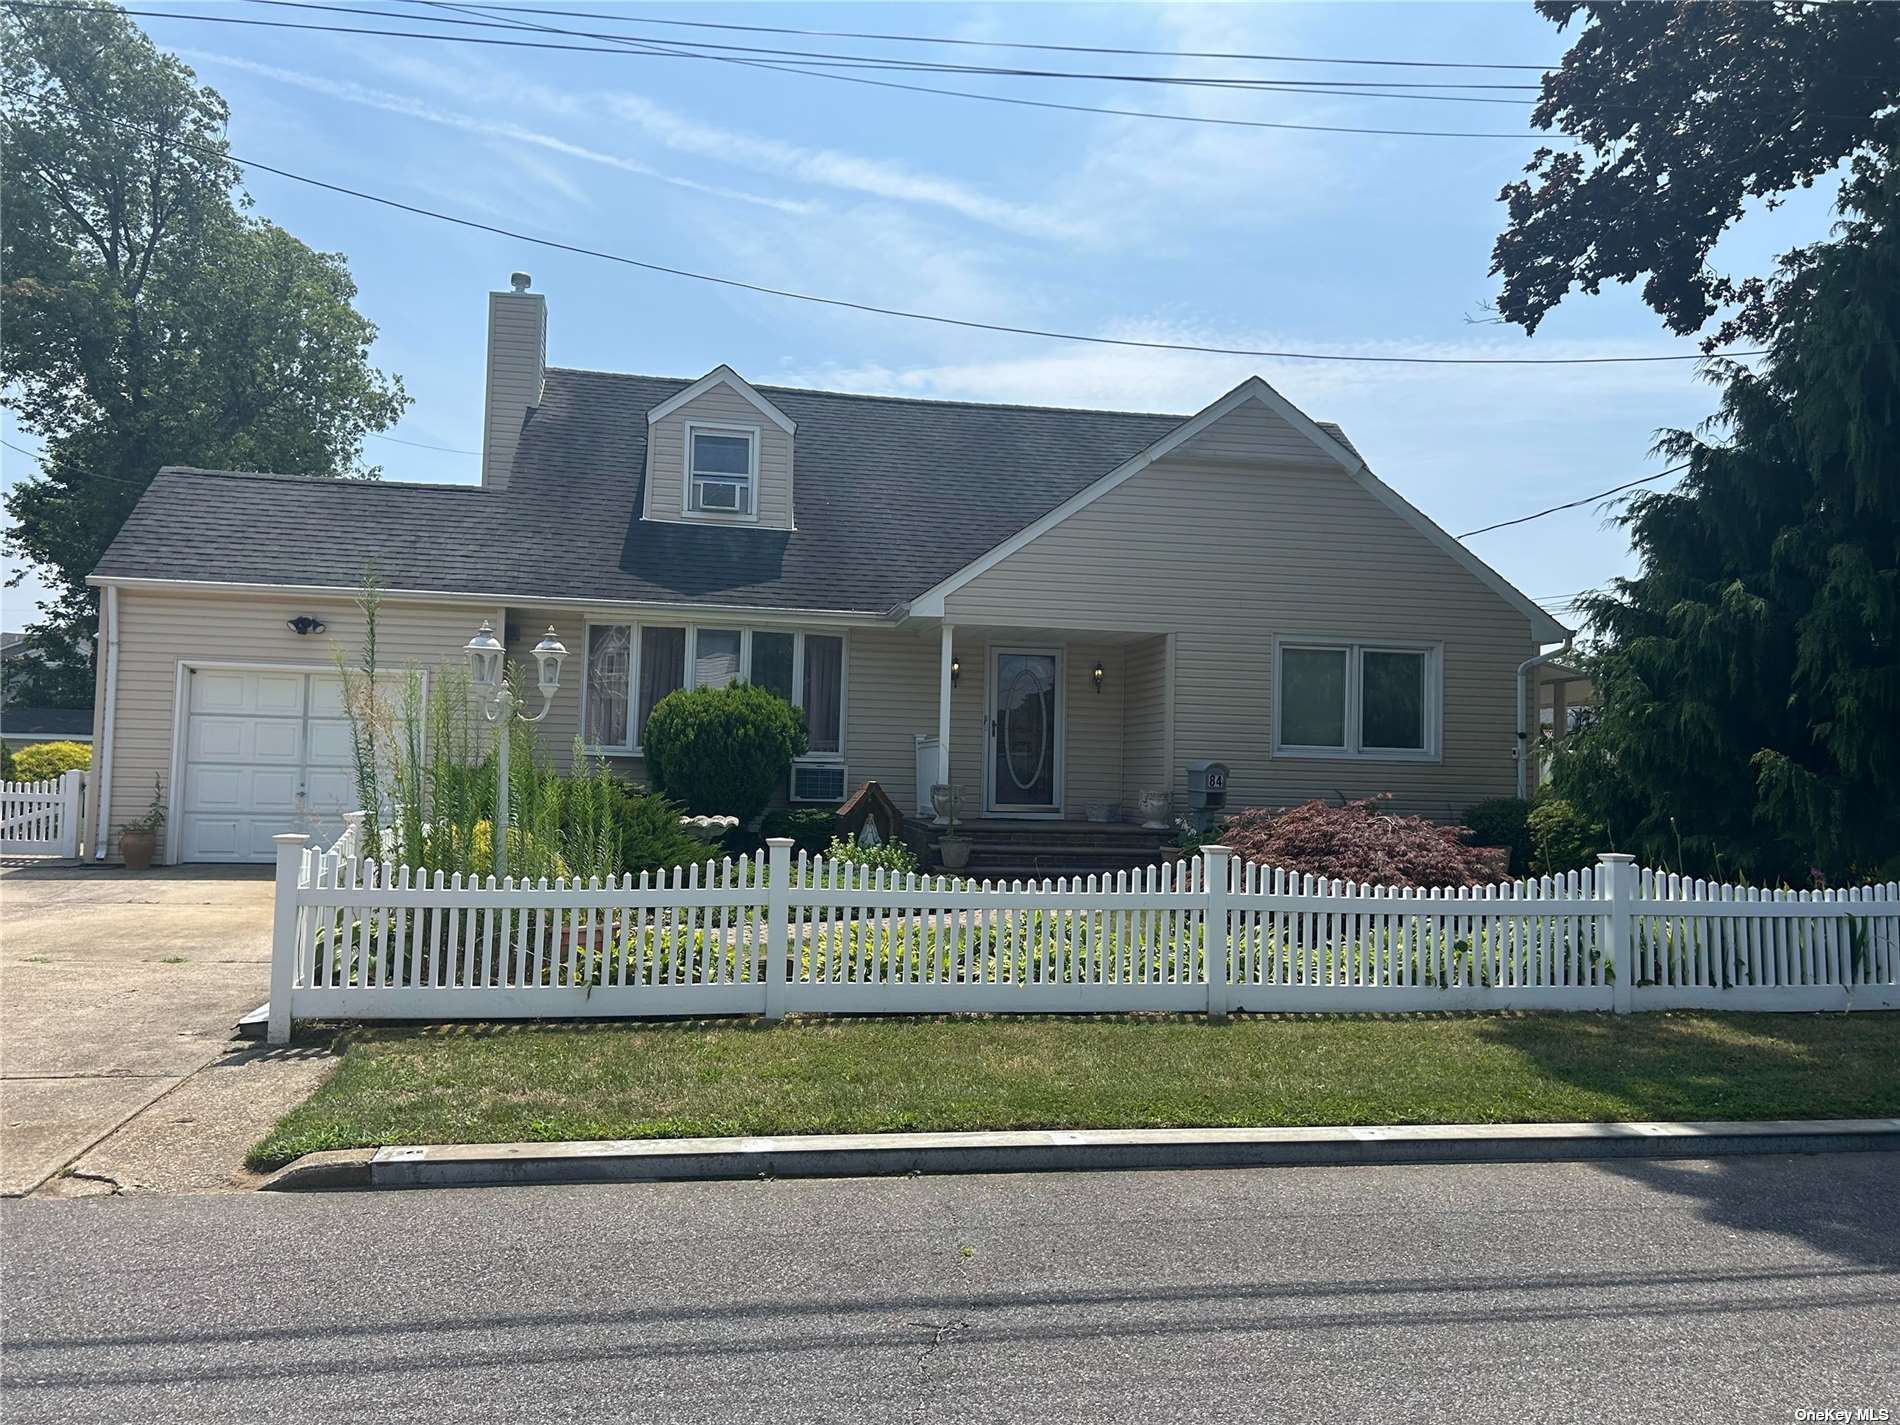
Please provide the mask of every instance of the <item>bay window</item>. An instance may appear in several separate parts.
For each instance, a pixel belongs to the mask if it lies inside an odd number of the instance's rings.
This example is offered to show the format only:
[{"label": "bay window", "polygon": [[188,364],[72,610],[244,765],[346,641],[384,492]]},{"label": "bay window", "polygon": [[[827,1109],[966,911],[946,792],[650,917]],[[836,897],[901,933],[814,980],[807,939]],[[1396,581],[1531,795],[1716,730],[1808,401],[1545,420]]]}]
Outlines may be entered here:
[{"label": "bay window", "polygon": [[1429,760],[1439,756],[1439,648],[1434,645],[1373,644],[1344,641],[1289,639],[1276,641],[1273,754],[1277,756],[1355,758],[1386,760]]},{"label": "bay window", "polygon": [[841,776],[844,755],[845,679],[843,635],[711,626],[590,622],[586,631],[586,674],[582,689],[582,731],[586,750],[597,755],[640,755],[647,717],[662,698],[681,688],[722,687],[742,680],[761,686],[805,711],[811,735],[809,751],[799,764],[830,766]]}]

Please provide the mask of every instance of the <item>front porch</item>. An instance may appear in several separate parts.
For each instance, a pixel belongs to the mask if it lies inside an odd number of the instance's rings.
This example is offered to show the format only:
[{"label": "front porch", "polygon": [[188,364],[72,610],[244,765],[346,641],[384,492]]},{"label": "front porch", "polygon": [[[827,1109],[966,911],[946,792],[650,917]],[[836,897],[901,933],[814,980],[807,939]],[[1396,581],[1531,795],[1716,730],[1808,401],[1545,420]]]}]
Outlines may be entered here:
[{"label": "front porch", "polygon": [[1170,786],[1169,635],[1098,630],[944,625],[923,630],[939,644],[938,728],[916,734],[915,833],[931,861],[941,834],[931,803],[931,786],[945,783],[960,789],[959,831],[976,843],[970,869],[976,875],[1063,875],[1124,869],[1153,862],[1167,831],[1139,822],[1172,819],[1165,799]]}]

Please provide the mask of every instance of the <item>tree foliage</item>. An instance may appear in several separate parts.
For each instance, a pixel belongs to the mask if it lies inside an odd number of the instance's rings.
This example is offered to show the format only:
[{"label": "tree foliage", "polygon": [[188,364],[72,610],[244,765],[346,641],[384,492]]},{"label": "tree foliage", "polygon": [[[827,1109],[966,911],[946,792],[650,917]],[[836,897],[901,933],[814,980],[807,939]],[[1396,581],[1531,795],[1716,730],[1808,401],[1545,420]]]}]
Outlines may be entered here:
[{"label": "tree foliage", "polygon": [[1724,308],[1730,316],[1709,338],[1710,348],[1743,337],[1766,340],[1775,325],[1777,286],[1760,275],[1728,276],[1710,267],[1711,249],[1752,200],[1772,206],[1791,189],[1812,185],[1846,161],[1888,151],[1900,136],[1893,98],[1900,90],[1900,5],[1868,3],[1612,3],[1608,0],[1539,0],[1538,10],[1561,27],[1582,25],[1559,70],[1546,75],[1532,122],[1581,139],[1581,147],[1537,150],[1523,180],[1503,189],[1510,224],[1495,244],[1492,271],[1503,279],[1498,312],[1530,332],[1573,289],[1595,294],[1606,283],[1643,282],[1643,298],[1679,334],[1695,333]]},{"label": "tree foliage", "polygon": [[352,308],[356,290],[341,255],[315,252],[279,227],[247,216],[237,167],[225,154],[226,103],[178,60],[160,52],[115,6],[97,4],[57,10],[7,10],[0,18],[5,214],[0,293],[0,371],[6,402],[45,445],[43,470],[8,493],[8,548],[44,570],[54,599],[51,616],[9,697],[57,703],[87,700],[95,599],[84,582],[159,466],[169,463],[333,476],[375,474],[360,465],[362,435],[394,423],[408,401],[400,384],[367,361],[376,328]]},{"label": "tree foliage", "polygon": [[1681,869],[1805,883],[1814,869],[1834,880],[1892,871],[1900,857],[1900,235],[1900,168],[1888,155],[1862,157],[1853,168],[1835,241],[1787,257],[1769,295],[1780,318],[1762,370],[1722,361],[1711,372],[1723,389],[1720,413],[1702,433],[1671,432],[1660,448],[1691,466],[1677,489],[1635,498],[1625,516],[1641,571],[1584,607],[1601,645],[1585,662],[1603,700],[1596,722],[1558,746],[1554,785],[1622,849]]}]

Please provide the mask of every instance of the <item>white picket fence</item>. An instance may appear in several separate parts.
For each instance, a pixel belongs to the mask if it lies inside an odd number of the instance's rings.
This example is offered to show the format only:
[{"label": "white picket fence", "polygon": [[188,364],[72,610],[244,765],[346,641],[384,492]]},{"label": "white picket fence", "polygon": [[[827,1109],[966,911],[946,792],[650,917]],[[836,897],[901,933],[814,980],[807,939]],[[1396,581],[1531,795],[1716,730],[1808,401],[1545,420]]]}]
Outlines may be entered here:
[{"label": "white picket fence", "polygon": [[78,857],[84,773],[74,769],[55,779],[31,782],[0,782],[0,855],[38,855],[71,858]]},{"label": "white picket fence", "polygon": [[283,1043],[296,1019],[418,1020],[944,1012],[1614,1010],[1690,1007],[1797,1010],[1900,1007],[1900,889],[1894,884],[1837,892],[1761,892],[1639,871],[1628,856],[1607,856],[1593,869],[1469,890],[1359,886],[1238,862],[1226,847],[1132,873],[992,884],[886,872],[799,855],[781,838],[753,857],[605,881],[522,882],[423,874],[357,857],[354,825],[335,848],[312,849],[303,835],[279,835],[269,1034]]}]

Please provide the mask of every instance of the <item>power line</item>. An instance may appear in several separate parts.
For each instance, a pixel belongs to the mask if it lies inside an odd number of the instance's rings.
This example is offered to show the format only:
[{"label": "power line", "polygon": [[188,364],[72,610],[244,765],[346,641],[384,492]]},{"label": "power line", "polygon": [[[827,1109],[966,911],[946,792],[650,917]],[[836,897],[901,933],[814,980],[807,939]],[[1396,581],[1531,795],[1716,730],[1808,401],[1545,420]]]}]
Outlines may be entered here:
[{"label": "power line", "polygon": [[[738,32],[790,35],[809,38],[840,38],[971,47],[1017,49],[1051,52],[1175,58],[1196,58],[1267,62],[1356,65],[1416,68],[1546,72],[1549,65],[1331,57],[1209,51],[1185,51],[975,39],[872,32],[833,31],[632,16],[611,15],[615,22],[683,27]],[[579,18],[601,19],[593,12],[507,5],[494,7],[501,11]]]},{"label": "power line", "polygon": [[[634,54],[705,60],[846,83],[1032,108],[1214,126],[1304,132],[1524,142],[1576,142],[1566,135],[1342,125],[1257,120],[1139,110],[997,95],[830,72],[810,67],[658,47],[623,38],[618,45],[600,46],[549,41],[509,40],[491,37],[322,24],[123,8],[120,12],[131,16],[282,29],[585,53]],[[13,9],[74,10],[90,7],[52,0],[0,0]],[[544,28],[524,25],[520,29]]]},{"label": "power line", "polygon": [[35,453],[4,439],[0,439],[0,445],[19,454],[23,455],[32,460],[43,468],[45,464],[43,457]]},{"label": "power line", "polygon": [[[1529,514],[1462,533],[1455,537],[1462,540],[1480,534],[1525,523],[1555,513],[1585,505],[1635,487],[1653,482],[1688,468],[1691,462],[1686,461],[1662,471],[1624,483],[1607,490]],[[1733,353],[1730,355],[1758,355],[1766,353]]]},{"label": "power line", "polygon": [[363,432],[368,436],[393,443],[419,449],[470,456],[479,456],[481,451],[447,447],[409,440],[376,432]]},{"label": "power line", "polygon": [[[446,213],[316,178],[174,136],[161,134],[76,103],[73,109],[160,143],[187,148],[319,189],[423,217],[533,245],[660,274],[804,303],[966,329],[1115,348],[1248,357],[1279,360],[1427,366],[1564,366],[1646,364],[1707,359],[1704,353],[1579,357],[1438,357],[1326,353],[1218,346],[1118,338],[991,322],[910,310],[797,291],[668,265],[535,235]],[[1720,353],[1730,359],[1766,355],[1764,350]]]}]

